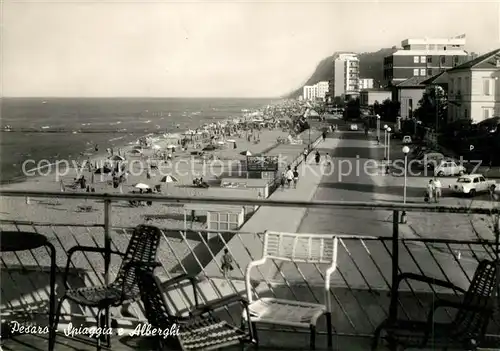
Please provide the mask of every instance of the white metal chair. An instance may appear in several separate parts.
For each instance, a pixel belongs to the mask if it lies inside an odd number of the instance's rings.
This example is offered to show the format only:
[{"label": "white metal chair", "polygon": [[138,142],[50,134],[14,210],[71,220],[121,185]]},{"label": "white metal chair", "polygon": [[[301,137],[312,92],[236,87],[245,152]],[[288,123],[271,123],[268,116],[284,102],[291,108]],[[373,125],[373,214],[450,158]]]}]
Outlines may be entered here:
[{"label": "white metal chair", "polygon": [[[249,264],[246,270],[245,278],[247,297],[249,303],[250,319],[252,327],[256,332],[256,323],[265,323],[300,328],[309,328],[311,333],[310,339],[311,349],[315,349],[316,324],[319,317],[326,315],[328,338],[328,347],[332,347],[332,331],[330,281],[332,273],[336,272],[338,239],[334,235],[290,233],[283,233],[266,231],[264,235],[264,242],[262,258]],[[319,304],[265,297],[255,300],[253,298],[251,279],[252,268],[265,264],[268,259],[298,263],[323,264],[329,265],[325,273],[324,291],[325,295],[325,304]],[[247,318],[244,312],[243,318]],[[255,331],[254,336],[258,336]]]}]

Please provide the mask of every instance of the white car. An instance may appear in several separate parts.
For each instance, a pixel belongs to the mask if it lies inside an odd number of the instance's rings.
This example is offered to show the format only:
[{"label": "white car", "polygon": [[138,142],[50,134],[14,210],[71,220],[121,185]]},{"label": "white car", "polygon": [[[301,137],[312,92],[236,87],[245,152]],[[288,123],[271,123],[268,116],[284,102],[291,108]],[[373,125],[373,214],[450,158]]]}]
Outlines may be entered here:
[{"label": "white car", "polygon": [[412,140],[411,136],[407,135],[406,134],[403,138],[402,143],[405,144],[412,144]]},{"label": "white car", "polygon": [[442,160],[434,169],[434,175],[437,176],[448,176],[461,175],[465,174],[466,170],[462,165],[458,165],[455,161],[449,160]]},{"label": "white car", "polygon": [[350,130],[353,131],[358,131],[358,125],[356,124],[351,124],[350,126]]},{"label": "white car", "polygon": [[457,179],[453,184],[449,185],[450,190],[455,193],[464,194],[472,196],[482,192],[488,192],[492,190],[494,191],[496,187],[496,182],[492,180],[487,180],[483,175],[479,174],[471,174],[469,175],[464,175]]}]

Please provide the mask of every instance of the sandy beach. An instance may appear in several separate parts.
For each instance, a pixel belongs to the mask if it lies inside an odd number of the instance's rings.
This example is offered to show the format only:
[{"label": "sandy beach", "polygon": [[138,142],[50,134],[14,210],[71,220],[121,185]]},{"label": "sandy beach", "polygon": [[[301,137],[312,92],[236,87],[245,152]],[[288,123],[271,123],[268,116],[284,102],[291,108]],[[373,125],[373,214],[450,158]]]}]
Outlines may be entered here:
[{"label": "sandy beach", "polygon": [[[270,153],[274,155],[281,154],[290,159],[301,153],[308,141],[306,135],[302,145],[290,145],[293,147],[283,149],[287,144],[278,144],[277,139],[285,139],[290,135],[288,130],[279,127],[267,129],[254,130],[250,137],[244,130],[237,135],[233,134],[225,138],[226,142],[220,149],[205,153],[216,157],[217,161],[209,160],[205,161],[190,154],[194,151],[201,151],[193,148],[203,143],[196,135],[185,151],[180,150],[172,153],[173,158],[171,163],[162,162],[154,154],[164,151],[169,144],[177,144],[175,137],[154,137],[149,148],[144,148],[139,157],[130,153],[135,145],[130,144],[119,151],[125,157],[130,171],[126,181],[118,188],[113,187],[111,174],[103,175],[95,174],[95,169],[89,171],[87,165],[66,170],[60,174],[53,172],[49,175],[33,177],[24,182],[11,184],[3,187],[15,190],[32,190],[61,191],[64,183],[64,191],[85,192],[79,185],[74,189],[70,187],[78,177],[84,176],[89,186],[95,188],[96,193],[124,193],[139,192],[133,187],[140,182],[153,188],[161,184],[161,195],[196,196],[206,195],[208,189],[193,186],[193,180],[200,177],[213,188],[219,186],[221,175],[231,169],[239,169],[239,161],[244,161],[246,157],[241,154],[247,151],[253,155]],[[103,223],[104,215],[102,203],[90,200],[56,199],[44,199],[30,198],[28,205],[25,198],[2,198],[0,219],[52,223],[65,223],[94,224]],[[135,226],[144,222],[166,228],[184,228],[183,208],[154,202],[151,206],[142,206],[134,207],[127,203],[113,203],[112,218],[112,226],[123,227]],[[103,165],[110,155],[100,155],[89,160],[90,165]],[[172,176],[178,181],[173,183],[159,183],[167,174]],[[205,224],[201,222],[193,222],[193,229],[205,229]],[[238,172],[232,173],[232,177],[245,177],[247,173]],[[150,164],[157,164],[159,169],[147,171]],[[319,132],[315,130],[313,133],[316,138]]]}]

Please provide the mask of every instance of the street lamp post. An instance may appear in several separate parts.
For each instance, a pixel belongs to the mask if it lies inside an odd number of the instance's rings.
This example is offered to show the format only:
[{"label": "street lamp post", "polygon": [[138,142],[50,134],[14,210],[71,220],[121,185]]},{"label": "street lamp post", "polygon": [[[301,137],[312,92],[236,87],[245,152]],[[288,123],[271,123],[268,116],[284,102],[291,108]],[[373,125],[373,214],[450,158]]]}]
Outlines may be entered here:
[{"label": "street lamp post", "polygon": [[389,126],[387,129],[387,163],[389,166],[390,162],[390,135],[391,129]]},{"label": "street lamp post", "polygon": [[386,125],[384,125],[384,158],[387,159],[387,130],[388,126]]},{"label": "street lamp post", "polygon": [[406,204],[407,190],[407,156],[410,150],[408,146],[404,146],[402,149],[402,150],[404,154],[404,168],[405,166],[404,173],[404,193],[403,200],[404,204]]},{"label": "street lamp post", "polygon": [[377,113],[376,117],[377,119],[376,123],[377,133],[377,141],[379,144],[380,140],[380,116]]}]

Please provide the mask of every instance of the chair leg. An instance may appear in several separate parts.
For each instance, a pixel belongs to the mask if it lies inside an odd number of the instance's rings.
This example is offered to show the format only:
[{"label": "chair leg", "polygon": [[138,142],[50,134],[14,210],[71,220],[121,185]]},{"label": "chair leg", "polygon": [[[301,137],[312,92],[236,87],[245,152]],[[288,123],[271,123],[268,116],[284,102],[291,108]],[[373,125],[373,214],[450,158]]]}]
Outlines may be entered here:
[{"label": "chair leg", "polygon": [[382,324],[376,328],[374,334],[372,343],[371,348],[372,351],[376,351],[377,350],[380,339],[380,335],[383,329],[384,325]]},{"label": "chair leg", "polygon": [[250,328],[252,328],[252,331],[254,340],[253,340],[257,348],[259,345],[259,339],[257,331],[257,327],[256,323],[252,322],[250,322]]},{"label": "chair leg", "polygon": [[[103,309],[98,309],[97,318],[96,316],[97,322],[97,328],[101,328],[101,331],[102,329],[104,324],[105,324],[102,318],[103,318],[103,313],[102,315]],[[98,335],[97,334],[96,343],[96,350],[99,351],[101,350],[102,346],[101,344],[102,340],[102,336]]]},{"label": "chair leg", "polygon": [[57,332],[57,329],[59,321],[63,303],[66,299],[66,296],[62,296],[57,306],[55,318],[53,322],[52,329],[53,327],[53,332],[51,337],[49,337],[49,351],[53,351],[54,350]]},{"label": "chair leg", "polygon": [[316,326],[314,325],[310,325],[310,348],[311,350],[315,350],[316,338]]},{"label": "chair leg", "polygon": [[327,328],[328,348],[332,348],[333,344],[333,339],[332,332],[333,334],[332,327],[332,316],[330,312],[329,311],[326,315]]}]

